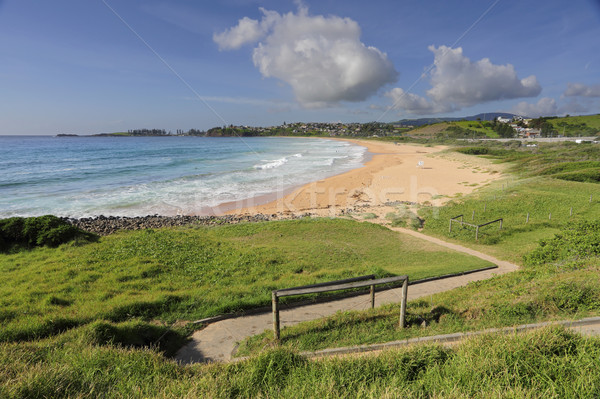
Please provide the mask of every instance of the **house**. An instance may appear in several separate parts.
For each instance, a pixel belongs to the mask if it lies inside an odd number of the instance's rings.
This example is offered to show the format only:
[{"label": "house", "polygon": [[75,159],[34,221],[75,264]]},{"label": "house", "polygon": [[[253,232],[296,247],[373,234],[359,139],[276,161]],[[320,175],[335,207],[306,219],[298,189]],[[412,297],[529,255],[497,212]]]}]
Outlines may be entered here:
[{"label": "house", "polygon": [[528,128],[524,130],[524,137],[529,138],[537,138],[541,137],[541,131],[538,129],[536,129]]},{"label": "house", "polygon": [[501,117],[497,117],[497,122],[502,123],[507,123],[511,122],[511,119]]}]

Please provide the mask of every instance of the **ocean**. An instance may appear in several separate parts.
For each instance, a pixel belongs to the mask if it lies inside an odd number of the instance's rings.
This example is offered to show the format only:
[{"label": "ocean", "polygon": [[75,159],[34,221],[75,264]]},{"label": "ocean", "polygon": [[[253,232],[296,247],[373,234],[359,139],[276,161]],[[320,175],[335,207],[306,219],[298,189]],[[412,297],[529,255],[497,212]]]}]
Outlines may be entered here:
[{"label": "ocean", "polygon": [[347,142],[322,139],[266,137],[257,138],[161,137],[61,137],[39,136],[0,136],[0,217],[53,215],[77,218],[99,216],[141,216],[158,214],[166,216],[208,214],[218,205],[285,191],[304,184],[348,171],[362,165],[367,149]]}]

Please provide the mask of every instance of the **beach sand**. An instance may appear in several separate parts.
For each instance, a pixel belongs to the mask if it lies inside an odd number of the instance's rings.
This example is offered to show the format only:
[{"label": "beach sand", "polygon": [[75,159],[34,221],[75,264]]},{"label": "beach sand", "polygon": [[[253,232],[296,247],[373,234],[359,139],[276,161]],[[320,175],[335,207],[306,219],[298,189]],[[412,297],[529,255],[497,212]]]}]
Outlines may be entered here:
[{"label": "beach sand", "polygon": [[409,206],[428,205],[441,205],[456,196],[467,194],[480,187],[502,177],[502,167],[487,160],[448,151],[442,146],[429,146],[399,144],[366,140],[344,140],[367,147],[372,157],[361,167],[336,176],[314,182],[287,192],[277,195],[251,199],[239,204],[225,204],[219,209],[226,214],[261,214],[286,216],[304,214],[310,214],[314,216],[338,216],[355,212],[374,213],[379,217],[390,211],[394,211],[400,202]]}]

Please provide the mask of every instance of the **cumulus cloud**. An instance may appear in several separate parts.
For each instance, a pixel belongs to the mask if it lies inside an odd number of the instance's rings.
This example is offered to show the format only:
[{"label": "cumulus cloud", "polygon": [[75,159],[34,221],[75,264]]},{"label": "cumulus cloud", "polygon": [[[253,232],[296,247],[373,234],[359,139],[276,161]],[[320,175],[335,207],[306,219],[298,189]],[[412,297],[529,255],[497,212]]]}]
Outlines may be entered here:
[{"label": "cumulus cloud", "polygon": [[588,99],[585,99],[583,104],[579,102],[575,99],[571,99],[559,107],[559,114],[580,114],[588,112],[592,109],[595,109],[593,102]]},{"label": "cumulus cloud", "polygon": [[532,117],[549,116],[553,116],[558,114],[558,107],[555,99],[546,97],[540,99],[537,103],[533,104],[525,102],[520,102],[512,108],[511,112],[518,115]]},{"label": "cumulus cloud", "polygon": [[409,93],[400,88],[395,88],[384,94],[391,99],[395,108],[398,108],[412,114],[433,114],[443,112],[447,112],[452,110],[452,106],[448,104],[439,103],[431,101],[421,96],[411,93]]},{"label": "cumulus cloud", "polygon": [[219,50],[231,50],[239,48],[245,44],[257,41],[264,35],[264,31],[258,21],[245,17],[238,21],[238,25],[232,27],[221,33],[215,34],[213,35],[213,39],[219,46]]},{"label": "cumulus cloud", "polygon": [[403,89],[396,88],[386,94],[395,101],[395,107],[411,113],[420,114],[427,114],[451,111],[482,103],[500,100],[528,97],[536,97],[541,91],[541,87],[534,75],[519,80],[513,65],[494,65],[487,57],[475,62],[464,56],[462,48],[452,48],[445,46],[429,46],[428,48],[434,55],[434,63],[428,74],[431,86],[427,93],[427,98],[413,94],[407,93]]},{"label": "cumulus cloud", "polygon": [[374,47],[364,45],[360,40],[361,29],[352,19],[333,16],[310,16],[306,7],[300,5],[297,13],[290,12],[282,15],[276,12],[262,9],[263,17],[260,22],[246,17],[239,21],[237,25],[212,37],[221,49],[236,49],[246,44],[259,42],[254,49],[252,58],[255,65],[264,77],[274,77],[290,85],[299,103],[307,107],[319,107],[335,104],[341,101],[362,101],[374,94],[384,85],[395,81],[398,74],[386,54]]},{"label": "cumulus cloud", "polygon": [[568,83],[567,89],[565,91],[563,95],[567,97],[600,97],[600,84],[594,85],[589,86],[581,83]]}]

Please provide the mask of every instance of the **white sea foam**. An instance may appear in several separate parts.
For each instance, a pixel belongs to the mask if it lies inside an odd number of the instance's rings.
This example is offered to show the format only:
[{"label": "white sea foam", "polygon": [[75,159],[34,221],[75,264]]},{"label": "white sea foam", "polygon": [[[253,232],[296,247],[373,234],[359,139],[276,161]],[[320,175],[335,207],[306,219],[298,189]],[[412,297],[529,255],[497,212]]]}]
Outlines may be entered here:
[{"label": "white sea foam", "polygon": [[[42,141],[30,139],[22,145],[22,150],[15,152],[15,144],[0,146],[0,155],[14,164],[5,175],[0,175],[0,184],[11,185],[6,196],[0,197],[0,217],[41,215],[50,213],[60,216],[80,217],[97,215],[138,216],[158,213],[166,215],[190,214],[228,202],[235,202],[269,193],[282,192],[286,189],[338,174],[360,166],[366,148],[342,142],[315,139],[263,138],[249,139],[242,143],[236,138],[173,138],[167,139],[139,138],[129,141],[110,138],[85,141],[68,139]],[[86,154],[78,163],[74,171],[73,164],[63,160],[75,158],[74,152]],[[36,154],[38,150],[55,156],[43,158]],[[44,160],[34,167],[22,167],[40,159]],[[29,172],[34,176],[19,176],[19,172]],[[2,154],[1,148],[11,148],[10,152]],[[97,149],[97,142],[103,143],[103,148]],[[85,169],[85,179],[80,172]],[[248,144],[254,150],[248,152]],[[256,153],[263,154],[257,160]]]},{"label": "white sea foam", "polygon": [[263,164],[254,165],[254,169],[262,170],[267,169],[271,169],[279,167],[287,163],[290,160],[286,157],[285,157],[272,161],[262,160]]}]

